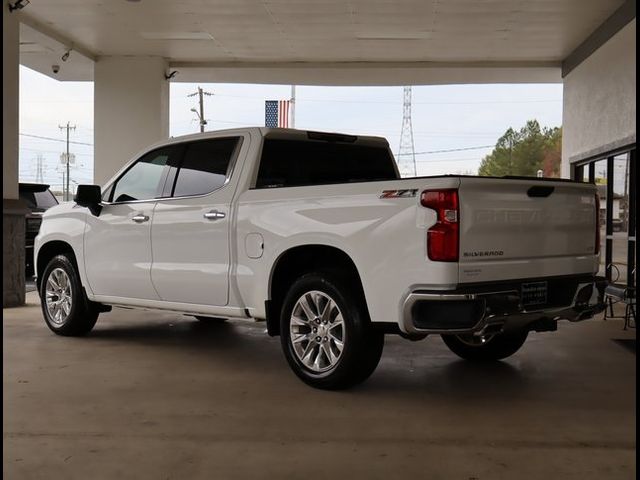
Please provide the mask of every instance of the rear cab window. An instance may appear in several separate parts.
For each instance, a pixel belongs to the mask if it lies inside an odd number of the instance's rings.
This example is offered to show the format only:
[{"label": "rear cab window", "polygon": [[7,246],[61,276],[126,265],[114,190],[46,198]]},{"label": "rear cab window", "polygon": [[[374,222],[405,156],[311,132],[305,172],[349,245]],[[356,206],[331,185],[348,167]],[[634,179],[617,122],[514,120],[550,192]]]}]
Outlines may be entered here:
[{"label": "rear cab window", "polygon": [[399,179],[394,159],[386,142],[376,142],[358,143],[357,137],[309,132],[307,138],[273,138],[265,136],[255,189],[367,182]]}]

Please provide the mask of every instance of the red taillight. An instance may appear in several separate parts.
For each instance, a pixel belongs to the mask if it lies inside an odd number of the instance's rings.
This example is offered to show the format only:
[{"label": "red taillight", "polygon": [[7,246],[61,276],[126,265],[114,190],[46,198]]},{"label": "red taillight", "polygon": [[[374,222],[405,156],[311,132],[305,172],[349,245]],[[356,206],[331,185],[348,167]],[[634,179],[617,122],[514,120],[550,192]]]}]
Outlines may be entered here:
[{"label": "red taillight", "polygon": [[595,218],[596,224],[595,241],[594,254],[600,254],[600,246],[601,242],[600,233],[600,201],[599,196],[596,192],[595,199]]},{"label": "red taillight", "polygon": [[437,215],[437,222],[427,232],[427,248],[428,258],[433,261],[456,262],[459,260],[459,212],[458,191],[455,189],[443,189],[439,190],[429,190],[422,192],[421,199],[421,204],[425,207],[435,210]]}]

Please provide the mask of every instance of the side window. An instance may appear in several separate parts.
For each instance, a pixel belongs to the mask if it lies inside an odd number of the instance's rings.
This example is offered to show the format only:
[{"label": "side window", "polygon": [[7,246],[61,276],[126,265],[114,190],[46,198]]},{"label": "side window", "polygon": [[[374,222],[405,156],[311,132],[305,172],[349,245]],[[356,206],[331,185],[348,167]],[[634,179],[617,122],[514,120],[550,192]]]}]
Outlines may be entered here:
[{"label": "side window", "polygon": [[148,153],[141,158],[118,179],[110,189],[110,199],[114,202],[123,202],[137,200],[145,200],[160,197],[166,174],[166,170],[173,148],[171,147],[164,147]]},{"label": "side window", "polygon": [[241,139],[237,137],[198,141],[187,144],[182,163],[177,173],[177,177],[173,194],[174,197],[207,194],[223,186],[227,178],[231,162],[237,153]]}]

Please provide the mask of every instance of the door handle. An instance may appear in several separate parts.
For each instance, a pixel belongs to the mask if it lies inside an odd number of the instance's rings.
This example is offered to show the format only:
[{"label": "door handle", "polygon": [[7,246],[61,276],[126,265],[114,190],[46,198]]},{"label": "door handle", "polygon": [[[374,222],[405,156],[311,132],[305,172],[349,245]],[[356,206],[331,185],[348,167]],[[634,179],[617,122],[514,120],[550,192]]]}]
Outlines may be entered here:
[{"label": "door handle", "polygon": [[145,222],[149,220],[149,216],[147,216],[143,214],[137,214],[131,218],[131,220],[137,223],[141,223]]},{"label": "door handle", "polygon": [[221,219],[226,217],[225,213],[217,211],[218,210],[212,210],[212,211],[204,213],[203,217],[209,220],[216,220]]}]

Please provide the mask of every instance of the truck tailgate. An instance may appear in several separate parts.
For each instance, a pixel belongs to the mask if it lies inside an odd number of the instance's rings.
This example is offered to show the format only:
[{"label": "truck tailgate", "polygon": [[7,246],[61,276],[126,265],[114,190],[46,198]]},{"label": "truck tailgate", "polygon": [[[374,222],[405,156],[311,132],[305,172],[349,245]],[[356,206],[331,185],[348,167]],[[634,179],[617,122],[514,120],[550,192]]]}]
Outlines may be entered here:
[{"label": "truck tailgate", "polygon": [[464,283],[571,275],[597,272],[598,257],[595,251],[596,233],[596,189],[594,185],[559,181],[544,181],[533,179],[473,178],[462,176],[459,189],[460,209],[460,239],[459,282]]}]

